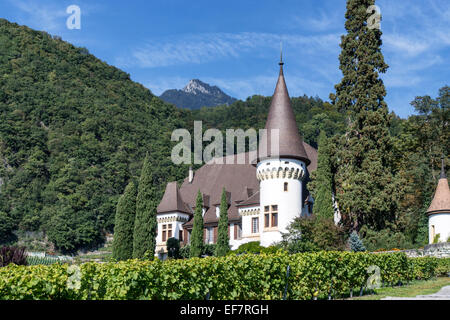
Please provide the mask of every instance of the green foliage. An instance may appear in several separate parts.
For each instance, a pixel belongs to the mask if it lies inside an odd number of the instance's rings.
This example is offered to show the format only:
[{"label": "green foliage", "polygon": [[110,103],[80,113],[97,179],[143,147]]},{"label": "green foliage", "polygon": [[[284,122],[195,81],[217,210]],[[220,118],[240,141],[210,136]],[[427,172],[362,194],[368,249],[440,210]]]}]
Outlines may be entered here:
[{"label": "green foliage", "polygon": [[166,244],[167,248],[168,256],[170,258],[178,259],[180,256],[180,241],[177,239],[173,237],[172,237],[168,239]]},{"label": "green foliage", "polygon": [[226,195],[225,188],[223,188],[221,199],[220,209],[220,216],[218,226],[218,237],[217,239],[215,256],[223,256],[227,254],[230,250],[228,230],[228,207]]},{"label": "green foliage", "polygon": [[147,152],[143,165],[139,182],[136,203],[136,216],[134,225],[133,244],[133,258],[138,258],[143,259],[145,254],[149,259],[153,259],[156,246],[156,234],[157,230],[156,209],[159,201],[158,200],[157,191],[154,182],[153,170],[149,155]]},{"label": "green foliage", "polygon": [[374,231],[367,228],[362,228],[361,233],[363,234],[362,239],[365,246],[368,251],[374,251],[382,249],[388,250],[393,249],[408,249],[413,247],[413,245],[407,238],[403,233],[393,230],[389,228],[378,231]]},{"label": "green foliage", "polygon": [[9,247],[5,246],[0,248],[0,267],[5,267],[9,265],[10,264],[23,265],[27,265],[27,255],[24,247],[17,247],[13,246]]},{"label": "green foliage", "polygon": [[117,260],[124,260],[131,259],[133,255],[133,235],[135,223],[137,190],[133,181],[131,181],[125,189],[124,194],[120,197],[117,205],[117,209],[115,217],[114,237],[113,248],[113,258]]},{"label": "green foliage", "polygon": [[[202,246],[202,250],[200,254],[200,257],[205,256],[214,256],[216,249],[216,244],[205,244]],[[181,258],[186,259],[190,258],[190,251],[191,247],[190,245],[186,245],[180,248],[180,252],[179,254]]]},{"label": "green foliage", "polygon": [[391,121],[384,98],[386,91],[379,74],[385,73],[388,67],[381,52],[381,31],[376,28],[369,29],[366,22],[371,14],[366,12],[367,8],[374,4],[375,0],[348,0],[345,26],[347,33],[341,39],[340,68],[343,74],[341,82],[335,86],[337,93],[330,96],[337,109],[346,114],[348,125],[346,133],[336,139],[337,151],[335,158],[337,171],[335,179],[336,183],[336,197],[339,204],[343,224],[347,230],[359,229],[365,224],[376,231],[385,227],[386,223],[395,221],[396,200],[394,178],[394,172],[392,164],[392,151],[393,147],[390,135],[390,125]]},{"label": "green foliage", "polygon": [[439,233],[435,235],[433,240],[433,244],[439,243],[440,239],[440,234]]},{"label": "green foliage", "polygon": [[363,243],[356,232],[357,231],[353,231],[350,235],[349,240],[348,240],[351,251],[355,252],[366,251],[366,249],[363,244]]},{"label": "green foliage", "polygon": [[297,218],[288,226],[287,230],[288,232],[282,235],[283,239],[280,244],[281,248],[291,253],[309,252],[323,250],[344,250],[344,235],[341,229],[335,225],[333,219],[320,218],[313,215],[309,217]]},{"label": "green foliage", "polygon": [[187,170],[187,166],[173,166],[170,158],[172,143],[169,139],[174,128],[186,127],[188,113],[162,101],[141,85],[131,81],[128,74],[99,60],[85,50],[55,38],[44,32],[40,32],[0,19],[0,178],[3,182],[0,194],[0,243],[9,243],[15,241],[13,231],[44,231],[58,251],[74,252],[80,249],[94,247],[103,242],[105,232],[112,232],[117,201],[130,179],[138,179],[146,151],[152,149],[154,185],[161,197],[166,182],[183,179]]},{"label": "green foliage", "polygon": [[247,254],[259,254],[263,253],[268,254],[274,254],[280,251],[284,251],[281,247],[277,245],[273,245],[268,247],[261,246],[259,241],[251,241],[241,245],[235,250],[229,252],[228,254],[234,255]]},{"label": "green foliage", "polygon": [[237,249],[232,251],[233,254],[255,253],[261,253],[264,249],[266,247],[261,246],[259,241],[251,241],[240,245]]},{"label": "green foliage", "polygon": [[13,220],[7,213],[0,211],[0,243],[6,244],[10,244],[16,240],[16,236],[13,232],[15,227],[15,224]]},{"label": "green foliage", "polygon": [[444,265],[438,258],[416,258],[408,259],[404,253],[380,254],[342,252],[328,252],[304,253],[291,255],[281,252],[275,254],[245,255],[229,255],[222,257],[195,258],[184,260],[170,259],[162,262],[157,259],[153,261],[132,260],[110,263],[86,263],[79,266],[71,266],[56,264],[45,266],[41,265],[28,267],[12,265],[0,269],[0,300],[27,299],[52,300],[60,299],[103,300],[119,299],[136,300],[144,299],[159,300],[203,300],[208,292],[213,300],[239,300],[282,299],[286,281],[286,269],[289,264],[291,270],[288,282],[288,299],[312,299],[315,295],[320,299],[326,299],[331,290],[334,298],[347,296],[351,289],[358,289],[365,286],[370,275],[367,270],[370,265],[379,266],[382,283],[387,286],[418,279],[428,279],[438,274]]},{"label": "green foliage", "polygon": [[190,248],[190,257],[200,257],[202,254],[204,243],[204,228],[202,212],[203,208],[203,200],[202,195],[200,191],[198,191],[195,210],[194,215],[193,228],[191,233]]},{"label": "green foliage", "polygon": [[27,256],[27,265],[31,266],[34,265],[49,265],[57,263],[61,263],[61,262],[58,258],[44,257],[31,256]]},{"label": "green foliage", "polygon": [[319,136],[318,162],[316,171],[313,172],[314,182],[309,184],[314,201],[313,212],[317,217],[333,219],[334,215],[333,200],[332,201],[333,185],[333,178],[331,164],[331,153],[330,142],[323,130]]},{"label": "green foliage", "polygon": [[180,257],[184,259],[186,259],[190,258],[190,245],[186,245],[182,247],[181,246],[179,253]]}]

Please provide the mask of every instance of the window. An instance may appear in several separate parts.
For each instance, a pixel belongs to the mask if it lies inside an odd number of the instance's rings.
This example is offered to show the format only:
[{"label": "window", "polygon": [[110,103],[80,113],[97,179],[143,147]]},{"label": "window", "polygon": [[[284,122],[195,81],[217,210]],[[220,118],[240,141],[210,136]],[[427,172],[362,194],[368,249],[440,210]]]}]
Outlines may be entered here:
[{"label": "window", "polygon": [[212,243],[213,241],[213,228],[209,227],[208,227],[206,231],[206,243]]},{"label": "window", "polygon": [[285,182],[284,185],[284,191],[287,192],[288,190],[288,182]]},{"label": "window", "polygon": [[265,218],[264,225],[265,228],[276,227],[278,226],[278,206],[276,205],[272,205],[270,206],[265,206],[265,210],[264,217]]},{"label": "window", "polygon": [[240,224],[236,224],[238,225],[235,225],[237,229],[237,239],[241,239],[242,235],[242,228]]},{"label": "window", "polygon": [[258,233],[259,231],[259,218],[257,217],[253,218],[252,219],[252,233]]},{"label": "window", "polygon": [[166,242],[168,238],[171,238],[172,236],[172,224],[166,224],[162,225],[162,242]]},{"label": "window", "polygon": [[162,231],[163,229],[162,234],[162,242],[165,242],[167,238],[166,239],[167,230],[166,232],[167,226],[165,223],[163,226],[162,224]]},{"label": "window", "polygon": [[183,241],[183,231],[181,230],[179,230],[179,241]]},{"label": "window", "polygon": [[172,236],[172,224],[168,224],[168,238],[171,238]]}]

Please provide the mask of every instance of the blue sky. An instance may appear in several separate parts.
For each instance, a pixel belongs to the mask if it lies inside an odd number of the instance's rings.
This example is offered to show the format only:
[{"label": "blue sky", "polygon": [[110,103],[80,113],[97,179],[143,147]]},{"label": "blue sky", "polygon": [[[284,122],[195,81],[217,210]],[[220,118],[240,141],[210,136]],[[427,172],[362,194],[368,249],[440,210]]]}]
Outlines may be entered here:
[{"label": "blue sky", "polygon": [[[166,89],[181,88],[191,79],[195,78],[220,87],[227,93],[237,98],[244,99],[254,94],[272,95],[277,77],[280,46],[282,40],[286,82],[291,96],[318,96],[326,101],[341,77],[338,61],[340,36],[344,33],[345,0],[226,0],[221,1],[213,0],[131,0],[71,1],[57,0],[0,0],[0,17],[40,30],[44,30],[78,46],[83,46],[99,58],[130,73],[132,79],[151,89],[153,93],[159,95]],[[449,62],[450,48],[450,0],[379,0],[375,3],[380,7],[382,16],[381,29],[383,33],[383,54],[390,67],[383,77],[387,90],[386,100],[390,109],[404,118],[414,112],[409,103],[415,96],[424,95],[437,96],[439,88],[449,84],[450,72]],[[66,8],[73,4],[81,7],[81,30],[69,30],[66,26],[67,17]]]}]

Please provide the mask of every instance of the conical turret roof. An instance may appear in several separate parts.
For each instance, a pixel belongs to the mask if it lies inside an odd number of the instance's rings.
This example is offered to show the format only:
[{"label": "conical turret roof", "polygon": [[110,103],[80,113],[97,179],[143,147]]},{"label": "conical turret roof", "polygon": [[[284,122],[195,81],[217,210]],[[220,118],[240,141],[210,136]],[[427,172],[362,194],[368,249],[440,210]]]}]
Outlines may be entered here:
[{"label": "conical turret roof", "polygon": [[447,177],[445,173],[444,162],[444,158],[442,158],[442,164],[440,178],[436,190],[435,194],[430,206],[427,211],[429,215],[433,214],[442,213],[450,213],[450,191]]},{"label": "conical turret roof", "polygon": [[[298,159],[304,161],[307,165],[311,162],[308,157],[303,145],[303,141],[298,129],[284,77],[283,68],[284,63],[280,60],[280,70],[278,79],[271,103],[265,128],[265,133],[261,135],[259,146],[258,160],[269,158],[285,158]],[[279,145],[278,149],[272,146],[272,138],[275,133],[277,129],[279,133]]]},{"label": "conical turret roof", "polygon": [[157,208],[157,213],[176,212],[180,212],[190,214],[191,212],[186,204],[183,200],[176,182],[169,182],[166,187],[165,192],[161,201]]}]

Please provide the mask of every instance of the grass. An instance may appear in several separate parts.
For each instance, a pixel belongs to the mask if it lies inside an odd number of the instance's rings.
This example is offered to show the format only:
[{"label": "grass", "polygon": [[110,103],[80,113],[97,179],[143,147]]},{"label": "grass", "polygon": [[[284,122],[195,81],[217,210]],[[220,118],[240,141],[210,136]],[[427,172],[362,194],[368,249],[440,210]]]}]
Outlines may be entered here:
[{"label": "grass", "polygon": [[430,280],[419,280],[413,281],[408,285],[393,287],[386,287],[375,289],[375,294],[365,295],[365,296],[349,298],[348,300],[379,300],[388,296],[395,297],[414,297],[418,295],[422,295],[433,294],[439,291],[442,287],[450,285],[450,277],[440,277]]}]

